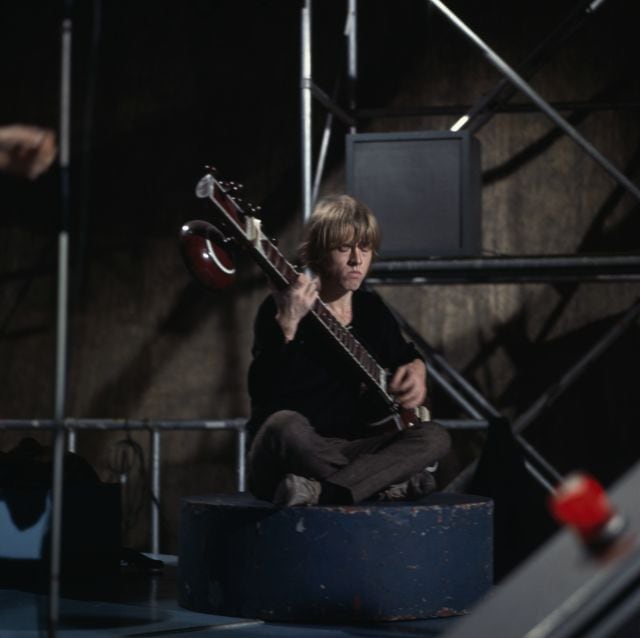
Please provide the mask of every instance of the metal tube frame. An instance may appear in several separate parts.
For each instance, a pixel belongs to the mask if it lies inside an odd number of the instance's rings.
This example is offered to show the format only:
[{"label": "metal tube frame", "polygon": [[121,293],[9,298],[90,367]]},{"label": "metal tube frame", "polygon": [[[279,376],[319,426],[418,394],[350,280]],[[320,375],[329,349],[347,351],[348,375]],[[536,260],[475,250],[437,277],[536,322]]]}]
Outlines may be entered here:
[{"label": "metal tube frame", "polygon": [[503,257],[434,259],[377,262],[373,264],[367,282],[375,284],[400,284],[499,283],[522,282],[532,283],[581,281],[604,282],[623,282],[640,281],[640,255],[562,255]]},{"label": "metal tube frame", "polygon": [[[302,200],[303,222],[310,217],[314,203],[317,198],[323,173],[334,117],[339,119],[348,126],[351,132],[356,132],[356,119],[350,114],[355,111],[356,101],[357,69],[357,0],[348,0],[344,34],[347,38],[347,86],[349,113],[336,103],[339,84],[337,79],[333,98],[314,83],[312,71],[312,0],[304,0],[300,20],[301,46],[300,82],[301,94],[301,112]],[[327,115],[314,177],[313,157],[312,111],[313,97],[327,110]]]},{"label": "metal tube frame", "polygon": [[[348,99],[349,109],[351,113],[355,113],[357,105],[358,58],[357,57],[357,0],[348,0],[348,11],[347,24],[345,30],[345,34],[348,39],[348,63],[347,67],[348,85]],[[353,123],[350,127],[350,133],[355,133],[357,129],[355,119]]]},{"label": "metal tube frame", "polygon": [[311,26],[312,0],[304,0],[301,12],[300,30],[301,34],[301,89],[301,130],[302,180],[302,203],[303,217],[305,221],[310,217],[312,209],[312,175],[313,171],[312,162],[312,86],[311,69]]},{"label": "metal tube frame", "polygon": [[[301,61],[301,88],[303,143],[303,209],[305,222],[310,215],[313,202],[317,197],[329,140],[333,116],[337,116],[350,126],[350,132],[356,132],[356,122],[333,102],[313,83],[311,59],[311,0],[305,0],[301,15],[302,52]],[[357,69],[357,0],[348,0],[347,22],[345,28],[345,33],[348,38],[348,99],[351,112],[356,112]],[[451,428],[480,428],[487,427],[481,413],[430,363],[429,372],[445,390],[473,419],[467,420],[443,420],[441,424]],[[328,111],[315,178],[312,177],[312,164],[311,97],[316,97]],[[522,439],[520,444],[530,451],[530,455],[535,458],[541,468],[557,482],[559,474]],[[542,483],[547,489],[551,489],[549,483],[540,471],[527,462],[526,466],[538,481]],[[495,416],[499,413],[483,399],[479,402]],[[455,379],[469,392],[470,386],[456,373]],[[480,395],[474,390],[469,393],[477,400]],[[406,322],[398,317],[405,326]],[[337,84],[335,93],[337,97]]]},{"label": "metal tube frame", "polygon": [[[543,63],[542,54],[551,44],[556,47],[569,37],[583,22],[587,18],[593,15],[599,7],[606,0],[580,0],[567,17],[548,34],[545,38],[527,57],[520,66],[520,74],[532,75]],[[495,114],[497,106],[508,101],[517,91],[514,85],[508,82],[507,78],[503,78],[451,127],[450,131],[466,130],[473,134],[480,130]]]},{"label": "metal tube frame", "polygon": [[[334,116],[332,112],[328,112],[325,119],[325,124],[317,162],[316,173],[314,179],[311,200],[313,202],[317,201],[319,191],[330,142]],[[336,81],[336,86],[334,90],[334,100],[337,96],[339,87],[339,82]]]},{"label": "metal tube frame", "polygon": [[[629,326],[640,315],[640,302],[636,302],[623,316],[619,322],[563,376],[559,382],[544,394],[522,415],[513,423],[514,438],[528,458],[525,462],[525,467],[538,482],[549,491],[561,481],[561,474],[533,447],[523,438],[521,433],[531,423],[560,396],[591,362],[603,353]],[[447,362],[445,358],[430,347],[413,327],[395,311],[391,309],[402,328],[415,343],[418,348],[429,361],[428,368],[431,375],[442,388],[462,407],[473,417],[477,419],[482,418],[482,410],[492,417],[501,416],[498,410],[493,406]],[[467,401],[443,376],[438,370],[438,366],[446,371],[451,377],[468,395],[480,405],[482,409],[478,409]]]},{"label": "metal tube frame", "polygon": [[[610,257],[578,257],[552,256],[543,258],[537,257],[467,260],[432,260],[375,264],[372,270],[369,283],[393,283],[400,280],[404,283],[420,284],[459,281],[467,283],[475,281],[512,281],[515,273],[517,281],[584,281],[586,276],[591,276],[594,281],[640,281],[640,258],[634,256]],[[311,72],[311,0],[306,0],[302,12],[302,52],[303,204],[305,222],[310,215],[312,203],[318,192],[333,114],[348,122],[351,132],[356,132],[356,122],[349,123],[348,116],[313,84]],[[558,126],[632,194],[640,200],[640,190],[622,174],[547,103],[509,66],[439,0],[428,0],[483,51],[485,55],[515,88],[521,91]],[[559,480],[560,475],[537,451],[524,440],[517,429],[513,435],[526,455],[525,466],[538,482],[550,491]],[[349,106],[351,113],[356,113],[357,53],[357,19],[356,0],[349,0],[346,32],[349,36],[348,65]],[[329,111],[318,164],[319,170],[312,185],[311,144],[311,97],[316,97]],[[482,412],[448,381],[434,363],[429,362],[429,372],[434,379],[471,417],[476,426],[482,423]],[[498,411],[440,357],[435,360],[472,399],[478,402],[487,413],[496,418]],[[507,86],[504,79],[490,95],[453,126],[452,130],[458,130],[469,125],[472,117],[481,113]],[[560,39],[562,27],[558,27],[524,62],[529,67],[533,66],[548,42]],[[594,0],[585,6],[583,2],[577,12],[583,18],[595,11],[605,0]],[[413,331],[404,320],[395,313],[404,329]],[[537,274],[531,275],[532,266],[537,268]],[[483,278],[476,276],[479,271],[485,273]],[[485,276],[488,270],[493,273],[490,277]],[[449,423],[454,427],[462,421]]]},{"label": "metal tube frame", "polygon": [[[449,364],[443,356],[435,351],[407,321],[395,310],[389,307],[402,329],[413,342],[417,349],[422,353],[426,360],[429,375],[462,408],[479,423],[486,427],[488,423],[486,417],[496,418],[501,416],[500,412],[484,397],[458,372]],[[525,462],[525,467],[533,477],[539,483],[549,492],[559,483],[562,477],[560,473],[518,433],[514,433],[514,438],[528,458]],[[451,423],[443,420],[437,421],[446,427],[455,426],[455,422]],[[445,379],[445,374],[449,376],[451,380]]]},{"label": "metal tube frame", "polygon": [[51,638],[56,635],[59,618],[59,608],[62,520],[65,431],[62,425],[65,413],[67,370],[69,243],[68,223],[70,210],[70,186],[69,182],[71,109],[71,75],[72,23],[70,16],[70,2],[66,2],[64,9],[61,30],[59,127],[60,149],[60,193],[61,217],[58,244],[57,299],[55,367],[54,412],[55,427],[53,437],[52,486],[52,500],[48,613],[48,634]]},{"label": "metal tube frame", "polygon": [[[593,346],[569,368],[559,381],[552,385],[523,413],[514,421],[512,428],[514,435],[519,442],[525,440],[521,437],[523,431],[553,405],[563,392],[567,390],[586,370],[594,362],[640,317],[640,301],[636,301]],[[459,491],[470,478],[477,465],[477,461],[474,461],[457,476],[445,489],[449,491]],[[539,455],[529,444],[525,450],[530,455]]]},{"label": "metal tube frame", "polygon": [[637,199],[640,200],[640,188],[634,184],[623,174],[601,153],[589,142],[547,102],[517,73],[453,12],[440,0],[427,0],[436,8],[459,30],[482,51],[488,60],[504,75],[579,146],[622,186]]},{"label": "metal tube frame", "polygon": [[[448,104],[450,105],[396,106],[388,108],[369,108],[359,109],[356,114],[358,121],[368,119],[450,115],[456,115],[461,116],[467,114],[475,108],[473,105],[461,104]],[[586,111],[599,111],[640,110],[640,105],[639,101],[563,101],[561,102],[550,102],[551,106],[558,111],[569,111],[573,112]],[[519,102],[515,103],[502,103],[492,106],[491,114],[517,114],[539,112],[537,107],[529,103]]]},{"label": "metal tube frame", "polygon": [[[313,93],[327,109],[324,129],[317,162],[311,199],[312,203],[317,200],[331,137],[334,118],[336,114],[349,128],[352,133],[356,131],[355,119],[336,106],[340,87],[340,74],[335,81],[333,96],[331,100],[312,83]],[[347,88],[349,108],[351,112],[355,111],[356,101],[355,88],[357,68],[356,31],[357,27],[356,14],[356,0],[348,0],[348,10],[344,30],[344,36],[348,38],[347,49],[348,64],[347,75]]]},{"label": "metal tube frame", "polygon": [[160,453],[161,455],[160,431],[152,427],[151,432],[151,512],[151,555],[158,556],[160,552],[160,508],[161,472],[160,468],[161,464]]},{"label": "metal tube frame", "polygon": [[578,379],[591,363],[601,356],[640,316],[640,301],[638,301],[629,308],[603,337],[599,340],[562,376],[560,380],[545,391],[513,424],[514,432],[521,433],[557,400],[560,395]]},{"label": "metal tube frame", "polygon": [[[246,426],[247,418],[238,418],[223,420],[164,420],[92,419],[79,419],[68,417],[60,420],[54,419],[0,419],[0,430],[26,430],[62,432],[63,436],[56,440],[64,442],[64,436],[79,430],[108,431],[122,430],[127,431],[150,431],[151,460],[150,485],[151,502],[150,535],[150,553],[156,555],[160,554],[160,533],[161,455],[161,433],[171,431],[190,430],[213,431],[232,430],[236,432],[236,485],[238,493],[246,491],[246,467],[247,437]],[[61,472],[63,467],[54,463],[54,471]],[[62,442],[62,454],[65,449]]]}]

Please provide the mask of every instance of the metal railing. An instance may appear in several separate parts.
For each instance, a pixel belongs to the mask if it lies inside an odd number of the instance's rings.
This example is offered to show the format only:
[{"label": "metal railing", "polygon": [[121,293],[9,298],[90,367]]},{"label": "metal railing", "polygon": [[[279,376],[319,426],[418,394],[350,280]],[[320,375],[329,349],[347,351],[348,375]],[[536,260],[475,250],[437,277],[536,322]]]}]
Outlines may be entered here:
[{"label": "metal railing", "polygon": [[160,516],[161,474],[161,433],[169,431],[201,430],[206,431],[220,431],[227,430],[236,432],[236,485],[239,492],[246,491],[246,449],[247,445],[246,418],[237,418],[222,420],[177,420],[89,419],[65,418],[60,421],[53,419],[0,419],[0,430],[44,431],[61,432],[68,434],[83,430],[106,431],[118,430],[123,431],[147,431],[150,435],[150,495],[151,499],[150,510],[150,554],[160,555]]}]

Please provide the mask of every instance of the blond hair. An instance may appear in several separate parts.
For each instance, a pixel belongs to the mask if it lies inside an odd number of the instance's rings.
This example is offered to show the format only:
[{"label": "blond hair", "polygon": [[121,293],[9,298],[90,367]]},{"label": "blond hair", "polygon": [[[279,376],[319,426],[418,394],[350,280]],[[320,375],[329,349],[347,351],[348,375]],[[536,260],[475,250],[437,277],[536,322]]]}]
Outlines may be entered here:
[{"label": "blond hair", "polygon": [[374,252],[378,249],[380,242],[380,230],[377,220],[369,208],[362,202],[346,194],[327,196],[318,201],[311,216],[305,225],[303,240],[300,246],[299,253],[302,263],[317,273],[321,273],[323,269],[323,264],[330,251],[346,244],[355,244],[369,248]]}]

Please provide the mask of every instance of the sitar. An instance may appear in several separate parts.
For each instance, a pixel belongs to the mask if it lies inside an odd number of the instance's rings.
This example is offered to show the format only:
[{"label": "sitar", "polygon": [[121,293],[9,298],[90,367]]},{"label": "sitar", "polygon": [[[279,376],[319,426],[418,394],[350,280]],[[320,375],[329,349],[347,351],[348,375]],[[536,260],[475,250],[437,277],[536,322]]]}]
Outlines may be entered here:
[{"label": "sitar", "polygon": [[[192,275],[207,288],[226,288],[233,280],[235,270],[231,246],[237,247],[252,257],[278,290],[286,288],[297,280],[299,272],[283,255],[272,240],[262,231],[261,220],[245,211],[235,196],[237,185],[217,180],[212,169],[197,182],[196,196],[214,203],[209,207],[214,223],[202,220],[194,220],[186,223],[181,227],[180,240],[183,257]],[[377,395],[382,407],[382,418],[369,424],[375,427],[392,424],[399,430],[407,429],[420,421],[422,416],[418,410],[402,409],[387,389],[389,374],[376,360],[353,334],[337,320],[324,302],[318,298],[309,312],[321,329],[344,355],[360,379]],[[255,213],[256,209],[251,207],[250,212]]]}]

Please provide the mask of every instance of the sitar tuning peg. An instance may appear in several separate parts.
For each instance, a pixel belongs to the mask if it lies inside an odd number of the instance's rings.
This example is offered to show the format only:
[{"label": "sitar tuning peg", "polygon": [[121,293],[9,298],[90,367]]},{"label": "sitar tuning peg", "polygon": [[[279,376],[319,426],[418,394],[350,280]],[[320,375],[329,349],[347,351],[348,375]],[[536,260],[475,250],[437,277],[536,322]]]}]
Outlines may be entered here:
[{"label": "sitar tuning peg", "polygon": [[247,203],[247,208],[251,214],[251,215],[256,217],[259,215],[257,215],[262,209],[263,208],[252,203]]}]

